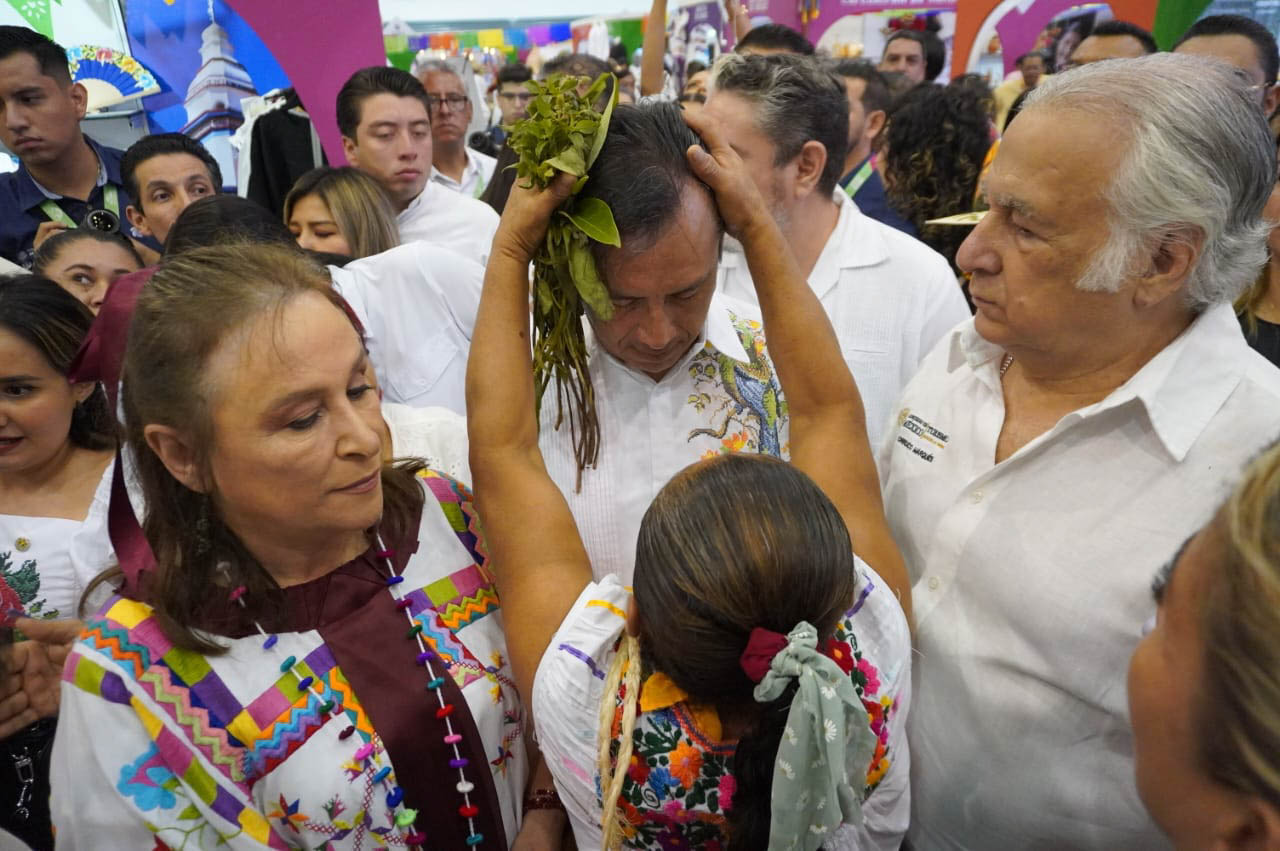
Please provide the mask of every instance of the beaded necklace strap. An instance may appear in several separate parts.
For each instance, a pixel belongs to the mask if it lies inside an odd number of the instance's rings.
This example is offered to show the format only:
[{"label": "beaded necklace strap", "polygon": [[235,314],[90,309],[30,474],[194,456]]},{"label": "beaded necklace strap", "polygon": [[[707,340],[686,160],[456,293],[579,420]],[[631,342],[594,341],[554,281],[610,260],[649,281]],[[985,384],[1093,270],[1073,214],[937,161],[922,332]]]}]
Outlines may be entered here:
[{"label": "beaded necklace strap", "polygon": [[[443,722],[445,734],[443,740],[454,751],[448,767],[457,771],[458,781],[454,787],[463,799],[457,813],[467,820],[468,835],[465,841],[468,847],[479,846],[485,837],[476,830],[475,821],[480,811],[470,797],[476,786],[465,775],[469,760],[463,756],[459,744],[463,741],[451,719],[456,707],[445,700],[440,690],[445,681],[433,663],[442,661],[424,642],[421,636],[423,626],[415,620],[409,609],[412,601],[400,591],[405,577],[397,573],[392,558],[394,551],[386,548],[380,533],[377,537],[377,555],[386,569],[385,582],[398,610],[403,612],[410,626],[405,638],[416,642],[419,650],[416,661],[425,668],[428,679],[426,687],[436,698],[435,718]],[[404,805],[404,790],[393,780],[391,766],[383,764],[374,742],[362,744],[355,752],[354,761],[369,768],[376,768],[372,779],[386,789],[386,805],[394,814],[395,826],[408,830],[405,840],[409,846],[422,846],[428,841],[427,834],[416,829],[417,811]],[[343,710],[339,703],[314,690],[314,678],[301,671],[295,656],[289,655],[278,665],[281,673],[294,673],[299,692],[309,692],[319,698],[321,712],[336,719]],[[263,639],[262,648],[269,651],[277,644],[278,636],[267,632],[255,619],[254,626]],[[230,592],[229,599],[243,607],[246,587],[241,584]],[[355,731],[355,725],[348,725],[339,734],[340,741],[349,738]],[[223,563],[220,568],[225,575],[228,567]]]}]

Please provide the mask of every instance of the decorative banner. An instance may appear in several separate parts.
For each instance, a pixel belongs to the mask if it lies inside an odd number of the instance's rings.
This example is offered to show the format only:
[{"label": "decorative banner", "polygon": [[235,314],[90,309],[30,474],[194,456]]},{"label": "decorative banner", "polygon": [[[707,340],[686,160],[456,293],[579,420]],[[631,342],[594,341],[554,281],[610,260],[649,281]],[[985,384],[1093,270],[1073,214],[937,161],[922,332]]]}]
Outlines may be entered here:
[{"label": "decorative banner", "polygon": [[476,32],[478,46],[482,48],[500,48],[504,45],[502,29],[487,29]]},{"label": "decorative banner", "polygon": [[[292,81],[303,105],[307,106],[330,163],[344,163],[345,159],[334,109],[337,93],[353,72],[359,68],[385,64],[386,57],[382,39],[382,22],[377,3],[364,0],[292,0],[286,2],[264,2],[260,0],[226,0],[262,37]],[[130,8],[138,0],[129,0]]]},{"label": "decorative banner", "polygon": [[[958,10],[953,50],[952,73],[957,76],[969,69],[971,62],[978,54],[974,42],[987,20],[998,8],[1010,5],[1002,0],[965,0]],[[1127,21],[1144,28],[1151,28],[1156,16],[1157,0],[1108,0],[1115,19]],[[1201,2],[1201,0],[1164,0],[1160,4],[1163,12],[1164,6],[1183,6]],[[1015,45],[1006,45],[1003,52],[1017,56]],[[1038,3],[1032,3],[1028,11],[1033,10]],[[1044,19],[1043,24],[1052,19],[1052,15]]]},{"label": "decorative banner", "polygon": [[[8,0],[10,6],[26,20],[31,28],[49,38],[53,38],[51,9],[49,0]],[[52,0],[61,5],[61,0]]]},{"label": "decorative banner", "polygon": [[549,25],[530,26],[526,31],[529,40],[533,45],[542,46],[552,42],[551,29]]},{"label": "decorative banner", "polygon": [[88,93],[88,109],[92,111],[116,104],[132,98],[143,97],[160,92],[160,85],[152,74],[131,56],[111,48],[87,45],[71,46],[66,49],[72,79],[85,87]]},{"label": "decorative banner", "polygon": [[525,48],[529,46],[529,40],[524,30],[518,29],[503,30],[503,39],[505,44],[517,49]]},{"label": "decorative banner", "polygon": [[457,34],[459,48],[479,47],[478,37],[476,32],[461,32]]},{"label": "decorative banner", "polygon": [[1210,0],[1159,0],[1151,32],[1161,50],[1169,50],[1178,39],[1204,12],[1210,4]]},{"label": "decorative banner", "polygon": [[550,25],[549,42],[564,42],[572,40],[572,29],[569,23],[558,23]]}]

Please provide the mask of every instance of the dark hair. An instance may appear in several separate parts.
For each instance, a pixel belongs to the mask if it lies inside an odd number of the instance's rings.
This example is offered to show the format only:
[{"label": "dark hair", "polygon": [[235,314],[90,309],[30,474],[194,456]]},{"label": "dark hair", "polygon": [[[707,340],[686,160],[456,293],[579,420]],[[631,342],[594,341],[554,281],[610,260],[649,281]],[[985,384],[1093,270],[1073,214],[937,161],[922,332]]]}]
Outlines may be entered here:
[{"label": "dark hair", "polygon": [[955,252],[967,234],[964,228],[925,225],[926,220],[971,211],[974,207],[975,191],[985,156],[991,144],[990,123],[985,106],[974,92],[961,87],[920,85],[905,94],[892,108],[883,137],[886,142],[886,193],[891,206],[915,225],[923,241],[938,251],[954,265]]},{"label": "dark hair", "polygon": [[358,70],[344,83],[336,98],[336,120],[341,134],[354,141],[361,118],[361,108],[364,100],[378,94],[389,94],[399,97],[407,97],[419,100],[430,116],[429,99],[422,82],[406,71],[391,67],[373,66]]},{"label": "dark hair", "polygon": [[[24,274],[0,278],[0,327],[15,335],[39,352],[53,369],[65,377],[95,317],[86,306],[56,283],[40,275]],[[115,445],[115,422],[102,387],[98,384],[85,401],[76,405],[71,418],[68,438],[73,445],[90,450],[108,449]]]},{"label": "dark hair", "polygon": [[497,155],[494,171],[489,183],[479,199],[489,205],[501,215],[516,179],[516,171],[514,167],[520,159],[508,145],[504,144]]},{"label": "dark hair", "polygon": [[[183,432],[197,452],[197,463],[206,468],[214,434],[205,370],[209,357],[227,336],[255,321],[277,317],[294,298],[316,293],[351,317],[324,269],[299,251],[279,245],[245,243],[198,248],[166,261],[140,293],[130,326],[123,371],[123,400],[128,441],[135,454],[138,480],[147,505],[144,530],[156,559],[156,569],[145,578],[144,591],[166,636],[178,647],[208,654],[222,653],[226,649],[206,633],[227,634],[226,630],[254,623],[279,624],[282,607],[280,588],[222,519],[213,499],[189,489],[173,477],[145,440],[143,429],[147,424],[162,424]],[[410,468],[383,466],[382,479],[386,499],[381,529],[392,540],[410,526],[422,504],[422,495]],[[226,593],[240,585],[247,587],[244,610],[227,605]],[[203,518],[208,526],[208,549],[203,548],[191,530]],[[219,576],[218,562],[227,564],[227,576]]]},{"label": "dark hair", "polygon": [[1125,21],[1109,20],[1097,24],[1092,28],[1091,36],[1106,37],[1129,36],[1139,41],[1147,54],[1152,54],[1158,52],[1158,46],[1150,32],[1134,24]]},{"label": "dark hair", "polygon": [[30,55],[36,60],[43,75],[52,78],[62,85],[69,86],[72,82],[66,51],[61,46],[44,35],[30,28],[18,26],[0,26],[0,60],[7,59],[16,54],[23,53]]},{"label": "dark hair", "polygon": [[739,40],[734,51],[741,53],[744,49],[751,48],[782,51],[811,57],[815,51],[814,45],[799,32],[780,24],[769,23],[754,27]]},{"label": "dark hair", "polygon": [[1233,14],[1221,14],[1204,17],[1193,24],[1174,45],[1174,49],[1192,38],[1205,36],[1238,35],[1248,39],[1254,44],[1266,83],[1275,83],[1280,72],[1280,54],[1275,36],[1262,24],[1250,18]]},{"label": "dark hair", "polygon": [[754,725],[738,742],[731,764],[736,788],[728,818],[731,849],[765,849],[769,838],[771,779],[794,688],[767,705],[754,702],[754,685],[738,662],[754,627],[787,634],[802,620],[814,625],[821,639],[831,637],[842,614],[851,607],[858,580],[848,531],[837,510],[817,485],[796,467],[770,457],[736,453],[684,470],[663,488],[648,509],[639,528],[634,579],[634,599],[640,626],[640,655],[645,669],[664,673],[688,694],[689,702],[715,705],[724,715],[754,717]]},{"label": "dark hair", "polygon": [[784,54],[761,55],[728,54],[717,63],[713,78],[716,91],[730,92],[751,101],[755,107],[754,123],[768,137],[775,148],[775,167],[794,161],[808,141],[818,141],[826,149],[826,161],[818,189],[827,195],[833,193],[842,174],[849,140],[848,96],[843,82],[825,63],[813,58]]},{"label": "dark hair", "polygon": [[989,118],[994,118],[995,110],[994,94],[985,76],[981,74],[969,72],[961,75],[951,80],[947,85],[949,88],[962,89],[973,94],[982,105],[984,110]]},{"label": "dark hair", "polygon": [[629,58],[627,49],[625,44],[619,40],[611,44],[609,51],[609,59],[616,64],[623,66],[629,66]]},{"label": "dark hair", "polygon": [[1038,50],[1033,50],[1023,54],[1016,59],[1015,64],[1020,70],[1026,60],[1032,58],[1038,58],[1047,65],[1047,60],[1043,52]]},{"label": "dark hair", "polygon": [[127,252],[136,262],[139,268],[145,265],[141,257],[131,242],[120,233],[108,233],[92,228],[82,227],[56,233],[45,240],[35,252],[32,264],[32,271],[39,275],[45,275],[51,265],[66,247],[78,242],[87,240],[117,247]]},{"label": "dark hair", "polygon": [[866,83],[860,100],[865,112],[888,111],[891,101],[889,87],[884,75],[869,60],[855,59],[843,59],[833,63],[832,68],[837,75],[844,78],[861,79]]},{"label": "dark hair", "polygon": [[610,73],[611,69],[607,62],[590,55],[581,53],[559,55],[545,63],[540,74],[541,79],[545,79],[556,73],[563,73],[579,77],[587,77],[594,81],[600,74]]},{"label": "dark hair", "polygon": [[499,86],[505,83],[524,83],[532,80],[533,76],[532,72],[525,64],[516,62],[517,63],[509,63],[501,68],[498,72],[496,78],[496,82]]},{"label": "dark hair", "polygon": [[885,44],[886,49],[894,40],[905,39],[911,40],[921,45],[925,68],[925,81],[934,81],[941,73],[946,61],[946,51],[944,43],[931,31],[923,31],[911,29],[901,29],[896,31],[887,38]]},{"label": "dark hair", "polygon": [[184,209],[173,223],[164,247],[164,259],[202,247],[238,242],[277,243],[296,247],[296,240],[286,226],[271,211],[251,200],[232,194],[225,194],[201,198]]},{"label": "dark hair", "polygon": [[690,77],[699,72],[707,70],[708,68],[707,64],[697,60],[693,60],[686,65],[685,70],[685,77],[686,81]]},{"label": "dark hair", "polygon": [[[686,185],[695,185],[710,195],[710,190],[695,176],[688,164],[686,153],[689,147],[701,142],[684,121],[677,105],[665,102],[616,106],[605,141],[582,190],[582,196],[598,198],[610,206],[626,253],[644,251],[675,220]],[[601,277],[605,277],[605,246],[593,241],[591,245]]]},{"label": "dark hair", "polygon": [[120,161],[120,169],[122,184],[136,207],[145,212],[136,173],[141,164],[155,156],[175,154],[187,154],[200,160],[206,167],[215,192],[222,192],[223,176],[216,160],[201,143],[182,133],[161,133],[142,137],[126,150]]}]

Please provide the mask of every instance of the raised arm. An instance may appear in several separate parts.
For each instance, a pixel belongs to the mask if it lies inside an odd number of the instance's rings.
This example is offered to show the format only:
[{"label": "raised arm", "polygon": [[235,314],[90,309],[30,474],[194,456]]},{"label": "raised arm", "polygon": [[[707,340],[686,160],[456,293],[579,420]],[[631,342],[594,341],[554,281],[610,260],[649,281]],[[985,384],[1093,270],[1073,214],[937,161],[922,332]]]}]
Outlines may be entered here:
[{"label": "raised arm", "polygon": [[878,477],[868,439],[863,404],[828,317],[806,279],[744,165],[718,127],[702,113],[685,113],[686,122],[705,140],[707,151],[694,146],[689,152],[690,167],[715,191],[720,212],[730,233],[742,242],[762,313],[768,348],[789,408],[791,461],[822,488],[845,519],[856,554],[873,567],[893,588],[910,620],[910,588],[904,564],[885,519]]},{"label": "raised arm", "polygon": [[512,666],[521,694],[530,695],[539,659],[575,600],[591,578],[590,565],[568,505],[546,471],[538,443],[531,355],[528,269],[547,228],[551,212],[567,195],[574,180],[563,174],[545,193],[524,189],[517,180],[504,212],[489,260],[468,361],[466,389],[470,459],[477,509],[481,516],[496,575]]},{"label": "raised arm", "polygon": [[640,89],[643,97],[662,93],[665,83],[665,73],[664,62],[666,46],[667,0],[653,0],[646,24],[642,48]]}]

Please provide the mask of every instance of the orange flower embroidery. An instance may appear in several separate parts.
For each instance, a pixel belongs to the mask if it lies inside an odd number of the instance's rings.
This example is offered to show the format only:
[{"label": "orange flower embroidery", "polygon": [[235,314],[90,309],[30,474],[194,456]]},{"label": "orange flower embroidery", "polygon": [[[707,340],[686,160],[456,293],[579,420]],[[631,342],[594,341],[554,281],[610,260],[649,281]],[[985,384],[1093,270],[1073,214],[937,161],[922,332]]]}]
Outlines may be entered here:
[{"label": "orange flower embroidery", "polygon": [[684,787],[691,788],[696,782],[701,772],[703,757],[700,751],[686,742],[681,742],[670,755],[670,770],[672,775],[679,780]]}]

